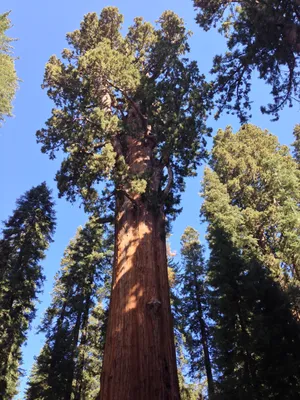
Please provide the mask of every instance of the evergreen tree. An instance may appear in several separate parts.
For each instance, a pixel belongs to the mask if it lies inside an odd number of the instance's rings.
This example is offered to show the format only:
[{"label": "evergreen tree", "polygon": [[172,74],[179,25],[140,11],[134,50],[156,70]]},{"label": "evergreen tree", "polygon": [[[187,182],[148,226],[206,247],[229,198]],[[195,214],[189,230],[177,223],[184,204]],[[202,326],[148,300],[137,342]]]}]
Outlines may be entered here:
[{"label": "evergreen tree", "polygon": [[271,94],[273,98],[273,103],[260,107],[263,113],[273,114],[277,120],[279,111],[286,105],[292,106],[293,102],[300,100],[299,83],[300,27],[299,0],[269,0],[261,1],[243,0],[239,1],[225,0],[193,0],[194,5],[199,12],[196,19],[200,26],[207,30],[213,27],[219,26],[219,30],[227,40],[227,50],[225,54],[215,56],[212,71],[216,76],[214,89],[217,96],[218,110],[217,116],[223,110],[237,113],[243,123],[247,118],[251,103],[249,96],[251,88],[254,71],[258,71],[259,77],[271,86]]},{"label": "evergreen tree", "polygon": [[81,340],[78,349],[78,356],[76,368],[75,378],[74,399],[81,400],[95,400],[99,393],[99,385],[102,367],[104,345],[105,341],[105,336],[107,324],[107,308],[102,303],[102,301],[98,301],[91,313],[85,335],[81,334]]},{"label": "evergreen tree", "polygon": [[300,327],[292,312],[289,298],[272,276],[268,268],[243,249],[235,247],[229,234],[218,228],[218,222],[217,217],[210,220],[209,231],[209,239],[211,251],[208,274],[208,282],[211,289],[210,298],[211,318],[214,322],[213,332],[214,366],[216,373],[216,399],[225,400],[256,399],[298,399],[300,391],[300,355],[299,351],[300,339]]},{"label": "evergreen tree", "polygon": [[[75,239],[71,241],[65,252],[61,265],[61,271],[56,277],[52,303],[47,310],[40,328],[46,335],[46,342],[37,360],[31,375],[26,399],[59,399],[63,400],[78,399],[92,399],[95,389],[94,379],[100,379],[101,357],[101,327],[105,319],[105,314],[101,304],[101,298],[105,295],[105,284],[108,279],[108,269],[111,264],[111,235],[107,235],[95,217],[91,217],[84,228],[79,228]],[[96,301],[100,303],[95,307]]]},{"label": "evergreen tree", "polygon": [[[211,215],[218,215],[222,229],[231,235],[237,248],[245,248],[270,269],[274,277],[280,281],[283,287],[287,284],[299,284],[300,258],[300,210],[298,206],[300,199],[300,176],[296,161],[291,157],[288,146],[281,146],[275,136],[252,125],[245,125],[234,135],[229,127],[225,131],[219,130],[214,140],[211,162],[212,171],[208,169],[205,171],[204,184],[205,203],[203,209],[204,214],[209,221]],[[220,197],[219,202],[214,201],[216,196]]]},{"label": "evergreen tree", "polygon": [[21,360],[21,345],[25,342],[28,328],[35,315],[35,302],[40,291],[44,279],[40,262],[45,256],[45,251],[52,240],[52,236],[55,224],[52,198],[50,192],[45,183],[43,183],[25,193],[17,202],[17,207],[11,217],[5,222],[0,241],[0,362],[0,397],[4,400],[9,400],[16,394],[16,390]]},{"label": "evergreen tree", "polygon": [[11,27],[11,23],[8,17],[10,13],[6,12],[8,13],[0,14],[0,123],[3,121],[5,116],[11,116],[12,108],[12,101],[14,98],[17,87],[17,77],[14,64],[14,58],[11,51],[12,48],[10,44],[13,40],[6,35],[6,31]]},{"label": "evergreen tree", "polygon": [[298,163],[299,166],[300,164],[300,124],[297,124],[294,129],[294,134],[295,140],[293,144],[294,150],[293,154],[294,156],[294,157]]},{"label": "evergreen tree", "polygon": [[[187,345],[186,318],[186,316],[183,311],[185,300],[182,295],[182,289],[183,275],[180,269],[180,263],[176,262],[174,258],[176,256],[176,252],[172,252],[169,243],[167,244],[168,266],[168,272],[170,289],[171,307],[174,323],[174,331],[178,376],[179,381],[180,397],[181,400],[197,400],[202,399],[202,392],[204,392],[206,384],[202,382],[199,384],[199,374],[190,374],[188,380],[185,378],[190,370],[189,363],[191,362],[191,358],[187,360],[187,347],[190,349]],[[192,346],[191,340],[189,343]]]},{"label": "evergreen tree", "polygon": [[[192,176],[204,155],[206,110],[210,107],[209,88],[195,63],[187,59],[189,33],[185,30],[183,21],[171,11],[163,12],[156,27],[137,17],[124,38],[120,33],[123,18],[115,7],[106,7],[98,17],[95,13],[86,14],[79,30],[66,35],[70,48],[63,50],[61,60],[52,55],[46,67],[44,86],[56,106],[46,124],[37,134],[42,150],[54,158],[56,150],[62,149],[67,155],[56,177],[61,194],[74,201],[78,194],[82,199],[87,210],[101,209],[104,213],[114,209],[114,215],[103,214],[102,221],[114,220],[116,236],[113,284],[101,386],[101,400],[142,398],[148,400],[158,396],[162,399],[178,399],[178,385],[169,296],[165,234],[165,216],[175,216],[186,176]],[[100,192],[98,183],[106,181],[104,192]]]},{"label": "evergreen tree", "polygon": [[189,356],[189,366],[191,375],[200,378],[204,369],[207,379],[209,399],[213,399],[214,387],[210,356],[208,327],[206,323],[207,305],[205,282],[205,274],[206,272],[203,246],[200,244],[198,232],[191,227],[187,227],[184,232],[181,239],[181,253],[183,264],[183,269],[181,279],[181,286],[182,316],[184,323],[184,329]]},{"label": "evergreen tree", "polygon": [[211,318],[214,322],[214,359],[217,379],[217,392],[221,399],[296,399],[300,392],[299,380],[300,356],[298,349],[300,337],[299,322],[296,311],[299,303],[299,281],[298,277],[299,261],[299,171],[286,146],[280,146],[276,137],[252,125],[244,125],[235,136],[229,128],[218,132],[215,138],[212,153],[211,166],[213,170],[206,169],[204,180],[204,203],[201,211],[209,223],[208,236],[211,252],[208,271],[208,284],[211,289],[210,298]]}]

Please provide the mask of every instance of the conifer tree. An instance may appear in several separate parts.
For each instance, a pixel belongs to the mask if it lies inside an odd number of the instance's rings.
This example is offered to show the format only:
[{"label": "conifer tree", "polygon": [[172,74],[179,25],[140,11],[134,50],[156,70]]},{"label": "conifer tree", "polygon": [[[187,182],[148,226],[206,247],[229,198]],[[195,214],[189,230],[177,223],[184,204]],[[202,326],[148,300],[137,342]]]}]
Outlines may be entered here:
[{"label": "conifer tree", "polygon": [[14,64],[14,58],[12,55],[12,50],[11,43],[13,40],[6,35],[6,31],[11,27],[11,23],[9,17],[9,12],[0,15],[0,125],[5,116],[12,116],[12,101],[14,98],[17,87],[17,77]]},{"label": "conifer tree", "polygon": [[300,165],[300,124],[297,124],[294,129],[294,134],[295,140],[293,144],[294,149],[293,153],[294,157],[298,163],[299,167]]},{"label": "conifer tree", "polygon": [[184,331],[186,339],[186,344],[189,355],[189,368],[192,375],[200,378],[204,369],[207,381],[209,399],[213,399],[214,389],[211,360],[210,361],[209,336],[206,320],[207,308],[207,304],[205,282],[205,276],[206,270],[204,256],[204,250],[200,243],[198,232],[191,227],[187,227],[184,232],[181,239],[181,252],[183,268],[181,279],[181,306],[182,318],[184,322]]},{"label": "conifer tree", "polygon": [[[211,215],[217,215],[225,232],[230,233],[238,247],[246,248],[271,271],[273,275],[284,286],[288,283],[299,284],[300,254],[300,211],[298,206],[300,199],[300,187],[299,170],[296,162],[290,154],[288,147],[279,144],[277,137],[253,125],[244,125],[237,134],[233,134],[230,127],[219,131],[214,140],[211,162],[212,171],[208,169],[205,171],[204,184],[205,204],[203,208],[204,215],[209,219]],[[220,199],[218,204],[214,199],[218,192]]]},{"label": "conifer tree", "polygon": [[40,291],[44,279],[40,262],[45,256],[45,251],[52,240],[55,222],[51,193],[44,182],[25,193],[17,202],[17,207],[11,217],[5,222],[0,241],[0,362],[0,397],[4,400],[9,400],[15,395],[21,360],[21,345],[25,342],[28,328],[35,315],[35,302]]},{"label": "conifer tree", "polygon": [[176,253],[171,251],[169,243],[167,244],[168,264],[168,271],[170,288],[171,308],[174,321],[174,330],[176,354],[177,365],[180,395],[180,400],[198,400],[199,394],[201,389],[199,384],[192,382],[190,378],[188,383],[186,380],[188,362],[186,355],[186,339],[184,330],[185,322],[182,311],[182,304],[183,302],[180,291],[182,278],[180,272],[180,264],[174,260]]},{"label": "conifer tree", "polygon": [[204,203],[201,211],[209,223],[208,236],[211,252],[208,271],[208,284],[211,289],[210,298],[211,318],[214,322],[214,361],[217,378],[217,389],[220,399],[288,399],[297,398],[300,392],[299,379],[300,358],[298,349],[300,337],[298,313],[299,301],[298,259],[299,245],[299,170],[287,147],[279,145],[277,138],[269,133],[251,125],[244,125],[235,136],[229,128],[219,131],[214,140],[211,163],[212,170],[206,169],[204,180]]},{"label": "conifer tree", "polygon": [[[66,250],[61,264],[62,268],[56,279],[52,302],[46,313],[40,328],[46,335],[46,342],[36,361],[29,383],[29,387],[26,395],[28,400],[47,399],[69,400],[73,399],[92,399],[95,388],[94,379],[100,379],[101,357],[101,326],[104,322],[105,314],[101,304],[101,300],[105,294],[105,281],[109,278],[108,269],[111,265],[111,235],[107,235],[95,216],[91,217],[85,227],[78,229],[76,237],[70,243]],[[96,390],[99,391],[99,380]]]},{"label": "conifer tree", "polygon": [[262,112],[274,115],[275,119],[278,119],[279,113],[286,105],[291,106],[300,99],[299,84],[300,38],[300,13],[298,0],[267,0],[263,1],[243,0],[239,1],[225,0],[193,0],[194,5],[198,12],[196,20],[205,31],[217,26],[227,41],[227,49],[224,55],[215,55],[212,71],[216,76],[214,88],[217,97],[218,109],[218,114],[224,110],[237,113],[243,123],[248,117],[248,112],[251,107],[250,93],[254,71],[258,71],[259,77],[272,87],[270,93],[273,98],[273,103],[261,107]]},{"label": "conifer tree", "polygon": [[223,229],[218,227],[218,220],[216,216],[209,221],[209,240],[211,251],[208,273],[208,284],[211,289],[210,298],[210,318],[214,321],[213,332],[213,358],[216,375],[216,399],[229,400],[250,399],[298,399],[300,391],[300,356],[299,352],[300,338],[300,326],[292,311],[289,298],[273,277],[269,269],[244,249],[236,247],[229,233],[225,233]]},{"label": "conifer tree", "polygon": [[[62,51],[62,60],[52,55],[46,67],[44,86],[56,106],[46,124],[37,134],[42,150],[54,158],[56,150],[62,149],[66,156],[56,177],[61,196],[65,194],[70,201],[80,196],[87,210],[99,209],[103,211],[102,222],[112,220],[115,224],[115,256],[112,293],[101,383],[101,400],[143,398],[179,399],[169,295],[165,234],[165,218],[175,216],[186,176],[192,176],[204,155],[206,110],[210,107],[209,88],[195,63],[187,59],[189,33],[185,29],[183,21],[171,11],[163,12],[156,28],[139,17],[135,19],[126,36],[121,35],[122,16],[115,7],[106,7],[99,16],[93,12],[86,15],[79,29],[67,35],[69,48]],[[100,192],[98,183],[105,181],[105,190]],[[113,209],[113,216],[106,213]]]}]

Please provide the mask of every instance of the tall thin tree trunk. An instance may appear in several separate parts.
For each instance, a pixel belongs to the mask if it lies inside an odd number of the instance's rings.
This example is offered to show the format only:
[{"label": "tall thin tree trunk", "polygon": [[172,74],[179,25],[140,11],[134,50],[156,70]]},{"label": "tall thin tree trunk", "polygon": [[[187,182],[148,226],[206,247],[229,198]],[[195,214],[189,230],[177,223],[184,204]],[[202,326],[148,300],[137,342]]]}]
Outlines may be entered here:
[{"label": "tall thin tree trunk", "polygon": [[[87,333],[89,318],[90,309],[92,305],[91,294],[90,292],[86,300],[82,319],[81,332],[80,344],[79,345],[81,349],[84,349],[83,354],[78,360],[77,371],[76,382],[76,386],[74,394],[74,400],[80,400],[82,396],[83,386],[83,378],[86,359],[85,358],[85,353],[86,349],[85,348],[87,341]],[[90,279],[90,284],[92,287],[93,281],[93,275]]]},{"label": "tall thin tree trunk", "polygon": [[140,201],[136,204],[124,197],[117,200],[115,255],[113,277],[113,281],[107,334],[104,354],[103,369],[101,378],[100,395],[100,400],[179,400],[179,395],[172,321],[169,296],[164,217],[161,212],[150,208],[146,202]]},{"label": "tall thin tree trunk", "polygon": [[80,331],[81,322],[82,316],[82,311],[80,310],[77,315],[76,321],[73,332],[72,344],[71,357],[71,361],[70,366],[67,372],[67,377],[66,388],[65,392],[64,397],[65,400],[71,400],[73,392],[73,384],[75,365],[75,356],[77,349]]},{"label": "tall thin tree trunk", "polygon": [[211,400],[213,399],[214,391],[214,384],[212,372],[211,362],[210,358],[208,341],[206,324],[204,320],[202,303],[199,294],[201,289],[198,282],[195,273],[194,276],[194,284],[196,291],[197,304],[201,335],[201,343],[203,348],[204,356],[204,363],[206,372],[208,388],[209,398]]}]

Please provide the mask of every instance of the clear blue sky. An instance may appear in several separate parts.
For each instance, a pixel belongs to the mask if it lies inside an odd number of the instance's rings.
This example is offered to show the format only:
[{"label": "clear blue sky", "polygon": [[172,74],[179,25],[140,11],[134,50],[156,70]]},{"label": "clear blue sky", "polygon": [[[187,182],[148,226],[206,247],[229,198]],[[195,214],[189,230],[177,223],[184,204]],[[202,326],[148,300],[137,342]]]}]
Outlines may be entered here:
[{"label": "clear blue sky", "polygon": [[[35,139],[35,131],[42,127],[49,114],[52,106],[41,86],[45,63],[52,54],[58,54],[66,46],[65,33],[77,29],[84,14],[91,11],[98,12],[107,5],[117,6],[125,16],[124,28],[130,24],[135,16],[142,16],[147,20],[154,22],[164,10],[171,9],[184,18],[188,29],[192,30],[194,34],[190,41],[192,58],[198,60],[201,71],[207,74],[211,66],[213,55],[224,50],[224,40],[215,32],[204,33],[194,22],[195,13],[190,0],[154,0],[147,2],[135,0],[116,0],[112,2],[89,0],[53,0],[49,1],[31,0],[27,1],[13,0],[1,0],[0,13],[12,10],[11,18],[14,26],[8,34],[19,39],[15,44],[15,54],[20,58],[16,63],[17,72],[22,81],[15,101],[14,118],[8,120],[0,130],[0,179],[1,195],[0,220],[5,220],[11,213],[15,205],[15,200],[27,190],[45,180],[52,189],[56,201],[57,225],[55,241],[51,246],[43,263],[44,270],[47,280],[44,287],[44,293],[40,297],[37,317],[30,332],[28,342],[23,352],[24,363],[23,367],[28,374],[35,355],[37,355],[43,343],[43,336],[36,336],[35,329],[44,311],[49,304],[54,275],[58,271],[61,258],[70,238],[74,236],[77,227],[85,222],[86,217],[78,206],[69,204],[65,200],[57,198],[57,190],[53,179],[61,160],[50,161],[46,155],[42,155]],[[299,122],[299,108],[287,109],[282,113],[279,122],[270,122],[269,117],[260,115],[259,105],[268,101],[268,89],[258,81],[254,83],[252,97],[256,105],[253,110],[253,117],[251,122],[276,134],[282,144],[290,144],[293,140],[292,133],[294,125]],[[200,167],[198,178],[189,179],[182,203],[184,210],[173,226],[173,235],[171,239],[172,249],[178,252],[180,237],[185,227],[191,225],[200,231],[203,242],[206,229],[199,223],[199,211],[201,200],[198,196],[203,169]],[[239,126],[237,118],[230,116],[224,116],[218,121],[209,121],[214,131],[231,124],[236,131]],[[26,382],[26,376],[22,381],[21,390]]]}]

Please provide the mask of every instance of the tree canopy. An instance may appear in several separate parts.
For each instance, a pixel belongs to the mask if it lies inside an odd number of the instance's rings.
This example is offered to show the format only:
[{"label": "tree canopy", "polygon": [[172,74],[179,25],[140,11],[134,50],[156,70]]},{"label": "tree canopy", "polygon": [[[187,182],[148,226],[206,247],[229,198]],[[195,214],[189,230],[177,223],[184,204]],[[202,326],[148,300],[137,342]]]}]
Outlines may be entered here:
[{"label": "tree canopy", "polygon": [[222,55],[215,55],[212,71],[215,76],[215,90],[218,108],[217,116],[224,110],[238,114],[243,123],[248,118],[251,107],[250,93],[254,74],[257,70],[259,78],[265,81],[271,88],[272,103],[261,106],[261,112],[273,115],[276,120],[279,116],[279,112],[287,105],[291,107],[294,102],[300,102],[299,82],[300,28],[299,0],[270,0],[260,1],[244,0],[240,1],[224,0],[207,1],[203,0],[194,0],[194,5],[198,12],[196,19],[199,25],[206,30],[218,26],[220,31],[225,37],[227,41],[227,51]]},{"label": "tree canopy", "polygon": [[[166,203],[166,210],[171,214],[179,200],[178,193],[184,189],[183,177],[194,175],[197,165],[204,156],[205,135],[208,131],[205,125],[207,111],[210,107],[209,88],[199,71],[196,62],[189,62],[185,55],[190,50],[187,42],[189,35],[181,19],[171,11],[163,12],[156,28],[138,16],[125,36],[120,35],[123,17],[115,7],[107,7],[102,10],[100,17],[95,13],[86,14],[79,30],[67,34],[68,48],[63,50],[61,60],[53,55],[47,63],[43,87],[48,89],[48,96],[56,103],[52,115],[46,123],[46,127],[37,132],[38,142],[42,143],[42,150],[54,158],[57,150],[62,149],[67,155],[56,177],[61,195],[66,195],[71,201],[80,195],[88,211],[96,207],[110,210],[110,202],[117,191],[131,197],[137,194],[144,195],[150,203],[157,204]],[[127,150],[133,144],[139,149],[143,147],[147,158],[130,166],[130,155]],[[98,190],[98,183],[105,180],[105,188],[102,194]]]},{"label": "tree canopy", "polygon": [[[238,247],[243,247],[254,256],[258,257],[276,275],[284,280],[289,278],[298,281],[299,277],[299,232],[299,206],[300,186],[299,171],[297,163],[291,155],[287,146],[280,145],[276,136],[253,125],[244,125],[235,135],[229,126],[224,130],[219,130],[214,139],[211,161],[212,170],[207,168],[204,177],[204,190],[205,202],[202,210],[206,218],[217,217],[223,229],[229,233]],[[219,195],[219,203],[213,200]]]}]

